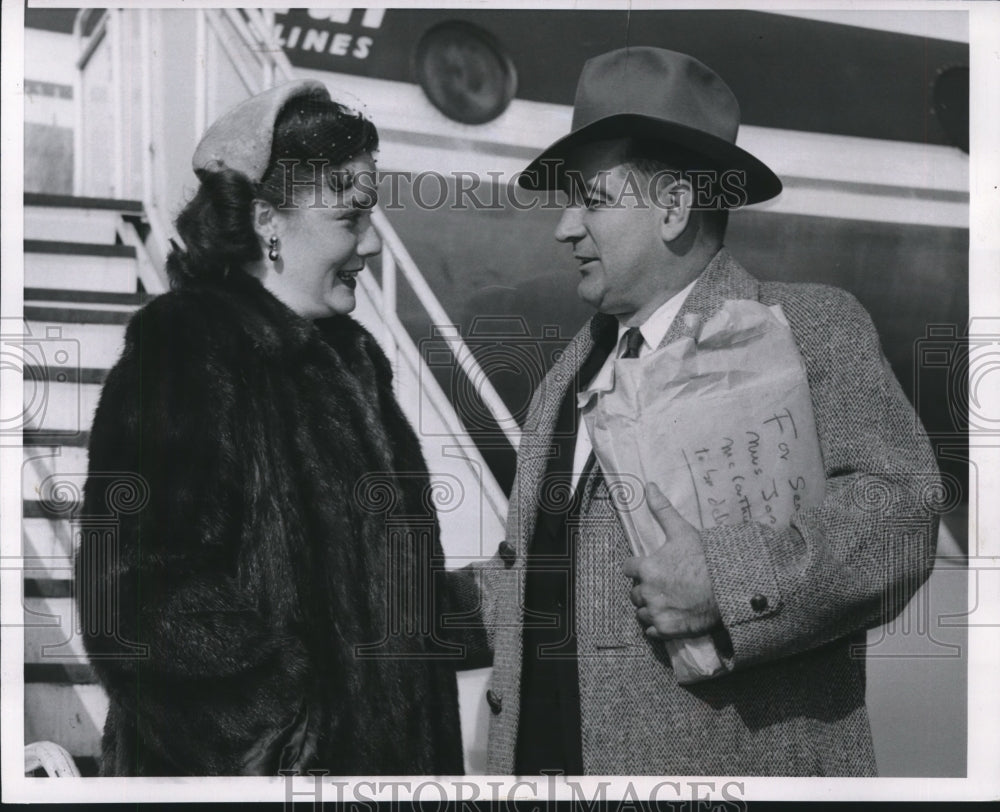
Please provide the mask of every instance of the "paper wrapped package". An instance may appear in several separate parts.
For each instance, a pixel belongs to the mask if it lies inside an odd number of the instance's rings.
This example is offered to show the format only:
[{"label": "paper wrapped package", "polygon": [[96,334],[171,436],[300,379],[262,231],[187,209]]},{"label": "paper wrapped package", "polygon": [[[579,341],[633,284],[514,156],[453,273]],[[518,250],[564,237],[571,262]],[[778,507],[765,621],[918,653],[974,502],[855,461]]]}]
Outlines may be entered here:
[{"label": "paper wrapped package", "polygon": [[[804,364],[781,309],[746,300],[728,301],[690,337],[684,337],[638,359],[616,359],[612,375],[580,396],[585,424],[635,556],[647,556],[665,543],[665,536],[645,501],[645,486],[654,482],[686,520],[702,530],[752,521],[779,528],[788,526],[797,511],[819,505],[824,496],[825,478]],[[711,637],[669,639],[666,644],[677,679],[683,683],[712,677],[725,670]]]}]

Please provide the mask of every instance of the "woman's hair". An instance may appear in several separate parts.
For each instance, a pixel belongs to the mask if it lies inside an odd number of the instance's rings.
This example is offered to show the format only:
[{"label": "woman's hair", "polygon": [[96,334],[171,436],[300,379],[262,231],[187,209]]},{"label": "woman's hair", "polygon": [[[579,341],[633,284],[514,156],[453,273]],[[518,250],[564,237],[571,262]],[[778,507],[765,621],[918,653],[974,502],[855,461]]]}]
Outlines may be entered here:
[{"label": "woman's hair", "polygon": [[[239,272],[244,265],[261,258],[262,252],[253,224],[253,201],[260,198],[278,206],[285,202],[289,178],[299,182],[313,177],[317,160],[334,167],[365,151],[374,152],[378,147],[378,136],[374,125],[360,114],[322,96],[313,94],[291,98],[283,107],[276,119],[269,163],[260,182],[254,182],[241,172],[231,169],[196,171],[200,184],[196,194],[184,207],[175,220],[176,231],[185,243],[184,249],[171,241],[172,248],[166,260],[166,267],[172,288],[177,288],[194,281],[220,279],[232,272]],[[288,177],[288,167],[294,170]]]}]

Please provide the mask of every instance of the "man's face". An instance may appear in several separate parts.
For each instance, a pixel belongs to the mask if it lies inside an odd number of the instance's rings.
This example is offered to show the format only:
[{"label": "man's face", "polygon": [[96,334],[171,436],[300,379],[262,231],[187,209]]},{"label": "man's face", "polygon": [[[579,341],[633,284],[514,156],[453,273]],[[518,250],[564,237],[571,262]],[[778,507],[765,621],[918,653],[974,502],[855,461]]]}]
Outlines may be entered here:
[{"label": "man's face", "polygon": [[663,289],[669,286],[669,252],[665,248],[661,227],[665,211],[648,192],[645,176],[623,165],[625,141],[613,140],[584,145],[570,155],[567,165],[570,184],[581,188],[567,188],[570,199],[555,231],[556,239],[571,245],[579,266],[580,279],[577,290],[579,297],[598,310],[626,321],[654,300],[663,301]]}]

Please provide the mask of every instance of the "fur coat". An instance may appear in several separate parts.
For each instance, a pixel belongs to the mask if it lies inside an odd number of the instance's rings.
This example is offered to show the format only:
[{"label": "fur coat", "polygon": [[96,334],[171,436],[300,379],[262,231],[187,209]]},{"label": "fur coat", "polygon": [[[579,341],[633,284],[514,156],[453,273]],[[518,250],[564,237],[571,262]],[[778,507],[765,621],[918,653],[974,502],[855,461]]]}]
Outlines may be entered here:
[{"label": "fur coat", "polygon": [[436,519],[427,492],[429,480],[419,443],[392,394],[390,367],[371,335],[347,315],[311,322],[299,318],[254,280],[240,275],[225,282],[180,289],[156,298],[130,321],[123,357],[109,374],[93,424],[77,574],[79,603],[86,648],[110,701],[103,742],[103,775],[275,774],[279,769],[324,769],[333,774],[460,774],[462,765],[454,653],[438,634],[432,607],[448,606]]}]

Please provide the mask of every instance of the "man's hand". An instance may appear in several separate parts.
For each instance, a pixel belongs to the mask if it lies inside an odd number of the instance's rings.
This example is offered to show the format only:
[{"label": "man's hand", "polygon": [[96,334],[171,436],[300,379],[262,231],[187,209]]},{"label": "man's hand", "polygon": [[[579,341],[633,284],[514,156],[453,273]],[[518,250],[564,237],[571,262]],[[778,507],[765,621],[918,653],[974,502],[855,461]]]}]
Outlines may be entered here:
[{"label": "man's hand", "polygon": [[646,629],[646,634],[654,639],[704,635],[721,621],[721,617],[712,589],[699,531],[678,513],[654,483],[647,487],[647,499],[654,516],[666,535],[666,543],[649,556],[628,558],[624,563],[623,572],[636,581],[629,598],[637,608],[636,616]]}]

